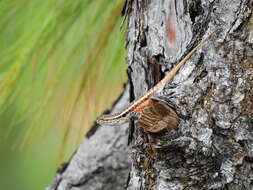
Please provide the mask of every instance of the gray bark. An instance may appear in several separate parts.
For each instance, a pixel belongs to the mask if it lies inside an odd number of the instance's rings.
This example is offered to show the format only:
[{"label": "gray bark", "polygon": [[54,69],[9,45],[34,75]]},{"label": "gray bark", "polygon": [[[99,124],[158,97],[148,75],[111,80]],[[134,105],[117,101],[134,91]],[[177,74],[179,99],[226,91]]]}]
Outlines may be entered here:
[{"label": "gray bark", "polygon": [[[180,123],[177,130],[164,131],[158,134],[148,133],[133,123],[113,127],[105,126],[99,127],[89,138],[85,139],[67,165],[57,173],[53,183],[48,189],[66,190],[121,189],[171,189],[175,190],[188,189],[253,189],[253,47],[253,9],[252,0],[133,0],[127,6],[128,20],[127,37],[128,53],[127,60],[130,85],[126,87],[124,93],[114,106],[113,111],[117,111],[126,106],[128,101],[140,96],[161,79],[163,75],[175,65],[199,40],[212,31],[216,31],[204,46],[194,54],[162,92],[156,96],[170,102],[180,117]],[[128,139],[127,134],[128,129],[132,138],[131,145],[127,146]]]}]

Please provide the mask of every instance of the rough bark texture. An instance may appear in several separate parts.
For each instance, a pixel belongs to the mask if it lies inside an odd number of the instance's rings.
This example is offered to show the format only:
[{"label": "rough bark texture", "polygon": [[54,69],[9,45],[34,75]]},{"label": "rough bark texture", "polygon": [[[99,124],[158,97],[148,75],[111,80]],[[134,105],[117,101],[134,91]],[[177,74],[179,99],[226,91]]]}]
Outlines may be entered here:
[{"label": "rough bark texture", "polygon": [[[67,165],[57,172],[54,182],[47,190],[56,190],[124,189],[126,185],[128,190],[137,189],[171,189],[175,190],[188,189],[253,189],[253,46],[253,9],[252,0],[134,0],[128,2],[127,11],[129,15],[127,33],[128,55],[127,59],[130,84],[114,107],[113,111],[117,111],[126,106],[128,101],[140,96],[161,79],[165,72],[169,70],[202,38],[210,32],[216,30],[209,41],[191,57],[169,85],[158,96],[174,105],[176,111],[181,118],[178,130],[165,131],[155,135],[147,132],[133,123],[112,127],[107,126],[99,127],[89,138],[85,139]],[[127,135],[128,127],[130,132],[131,145],[127,146]]]}]

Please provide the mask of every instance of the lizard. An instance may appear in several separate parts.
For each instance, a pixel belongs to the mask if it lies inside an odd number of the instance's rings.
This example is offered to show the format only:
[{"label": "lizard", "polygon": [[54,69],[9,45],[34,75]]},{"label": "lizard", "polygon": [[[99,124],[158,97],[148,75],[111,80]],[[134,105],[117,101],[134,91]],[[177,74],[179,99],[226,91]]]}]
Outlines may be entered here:
[{"label": "lizard", "polygon": [[125,121],[131,117],[132,113],[137,112],[133,110],[138,110],[138,107],[142,107],[141,108],[145,107],[145,104],[148,104],[149,101],[153,101],[149,98],[151,97],[156,93],[162,91],[165,85],[172,80],[175,75],[176,75],[178,71],[184,64],[193,54],[197,49],[201,47],[204,43],[210,36],[211,34],[204,38],[181,60],[181,61],[169,71],[167,75],[159,82],[152,88],[149,90],[142,96],[138,98],[132,102],[124,109],[120,112],[115,114],[106,114],[99,117],[96,121],[99,125],[104,124],[112,125],[120,123]]}]

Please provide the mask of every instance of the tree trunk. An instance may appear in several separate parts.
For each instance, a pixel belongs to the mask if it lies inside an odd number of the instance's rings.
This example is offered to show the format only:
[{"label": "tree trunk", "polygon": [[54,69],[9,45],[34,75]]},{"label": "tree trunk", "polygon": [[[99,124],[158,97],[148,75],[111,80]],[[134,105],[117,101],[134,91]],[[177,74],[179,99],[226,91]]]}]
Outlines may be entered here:
[{"label": "tree trunk", "polygon": [[[157,83],[199,40],[212,31],[216,31],[200,50],[194,54],[161,93],[155,96],[170,102],[180,118],[180,124],[176,130],[163,131],[157,134],[148,133],[134,123],[113,127],[105,126],[101,127],[95,126],[93,132],[89,134],[89,138],[85,139],[67,165],[57,172],[54,182],[47,190],[62,190],[125,189],[169,189],[177,190],[186,189],[253,189],[253,47],[253,9],[252,0],[134,0],[127,3],[126,10],[128,17],[127,37],[128,53],[127,61],[128,65],[129,83],[126,87],[123,94],[115,104],[113,111],[118,111],[127,105],[128,99],[132,100],[140,96]],[[127,145],[127,140],[131,140],[131,146]],[[128,137],[126,131],[130,131]]]}]

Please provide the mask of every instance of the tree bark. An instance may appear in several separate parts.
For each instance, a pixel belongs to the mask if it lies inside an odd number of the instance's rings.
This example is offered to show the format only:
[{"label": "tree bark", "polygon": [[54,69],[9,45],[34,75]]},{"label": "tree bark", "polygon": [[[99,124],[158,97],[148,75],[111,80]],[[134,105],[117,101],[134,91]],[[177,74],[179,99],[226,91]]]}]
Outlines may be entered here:
[{"label": "tree bark", "polygon": [[[216,31],[200,50],[196,52],[187,62],[174,78],[157,97],[171,103],[180,118],[178,129],[161,132],[157,134],[147,133],[133,122],[120,126],[111,127],[107,126],[99,127],[95,126],[94,131],[83,142],[68,163],[61,169],[57,173],[53,183],[47,190],[67,190],[120,189],[171,189],[175,190],[188,189],[196,190],[203,189],[253,189],[253,55],[253,5],[251,0],[134,0],[127,3],[126,10],[128,16],[127,39],[128,54],[127,58],[129,79],[129,84],[113,108],[113,112],[120,110],[127,105],[128,99],[132,100],[140,96],[157,83],[199,40],[212,31]],[[131,140],[131,145],[127,146],[127,140]]]}]

